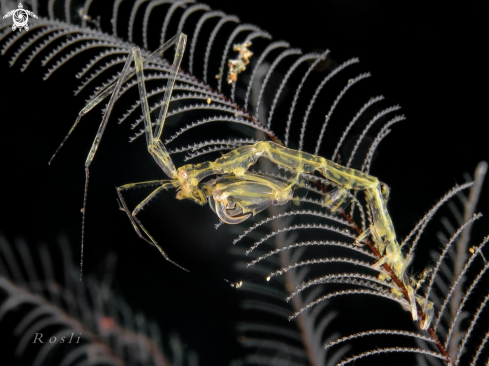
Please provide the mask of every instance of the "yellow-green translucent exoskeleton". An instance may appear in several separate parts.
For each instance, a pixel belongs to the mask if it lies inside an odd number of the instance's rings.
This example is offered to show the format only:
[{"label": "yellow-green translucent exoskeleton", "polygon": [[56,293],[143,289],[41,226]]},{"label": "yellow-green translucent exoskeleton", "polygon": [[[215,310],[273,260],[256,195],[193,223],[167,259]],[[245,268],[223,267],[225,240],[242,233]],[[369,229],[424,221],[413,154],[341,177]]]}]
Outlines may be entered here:
[{"label": "yellow-green translucent exoskeleton", "polygon": [[[136,215],[148,202],[161,191],[174,187],[177,191],[176,198],[180,200],[189,199],[201,205],[208,203],[222,222],[229,224],[237,224],[273,205],[283,205],[292,200],[294,189],[298,186],[301,174],[312,174],[317,172],[342,189],[338,192],[343,192],[347,190],[364,191],[371,218],[371,226],[356,239],[355,244],[363,245],[362,241],[368,237],[372,238],[375,246],[381,254],[381,258],[374,266],[378,268],[386,262],[404,284],[409,294],[413,319],[417,318],[416,302],[413,289],[404,273],[411,258],[404,258],[397,240],[392,221],[386,206],[389,191],[386,185],[380,183],[377,178],[357,170],[343,166],[318,156],[285,147],[275,142],[265,141],[239,147],[217,159],[199,164],[190,164],[176,168],[161,138],[172,92],[185,48],[187,37],[183,33],[175,36],[153,53],[147,59],[143,59],[139,48],[133,47],[120,76],[116,82],[101,92],[80,112],[77,120],[60,147],[61,147],[78,123],[80,118],[109,95],[112,95],[85,165],[88,178],[88,170],[100,142],[113,106],[123,83],[136,73],[144,121],[144,128],[148,151],[169,179],[127,184],[116,188],[123,209],[127,214],[137,234],[143,239],[156,246],[164,257],[173,263],[160,246],[139,221]],[[159,56],[173,45],[177,46],[169,79],[161,105],[159,116],[153,130],[144,81],[143,65]],[[267,158],[271,162],[292,171],[292,178],[282,180],[249,172],[250,167],[254,165],[259,157]],[[128,189],[149,184],[158,184],[158,187],[131,212],[128,208],[121,193]],[[347,194],[335,194],[326,199],[325,204],[335,210]],[[248,43],[239,48],[242,52],[247,51]],[[134,70],[129,66],[134,61]],[[429,319],[425,321],[429,326]]]}]

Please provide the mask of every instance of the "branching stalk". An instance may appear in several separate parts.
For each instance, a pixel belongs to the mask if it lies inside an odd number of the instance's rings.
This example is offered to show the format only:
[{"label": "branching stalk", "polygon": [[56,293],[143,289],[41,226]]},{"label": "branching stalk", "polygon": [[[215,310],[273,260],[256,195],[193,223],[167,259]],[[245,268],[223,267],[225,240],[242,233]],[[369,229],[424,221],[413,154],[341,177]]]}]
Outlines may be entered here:
[{"label": "branching stalk", "polygon": [[[402,280],[398,278],[388,263],[384,263],[382,266],[389,275],[392,280],[396,283],[404,297],[410,303],[410,298],[407,289]],[[450,357],[446,349],[440,341],[433,327],[429,326],[427,330],[441,353],[443,355],[448,366],[454,365],[453,364]],[[338,211],[351,225],[358,235],[362,235],[362,230],[358,226],[351,216],[340,207]],[[381,254],[367,237],[364,241],[366,244],[378,259],[382,258]],[[426,315],[416,303],[416,308],[420,325],[426,320]],[[327,188],[322,185],[319,181],[314,181],[317,187],[325,193],[328,193]]]}]

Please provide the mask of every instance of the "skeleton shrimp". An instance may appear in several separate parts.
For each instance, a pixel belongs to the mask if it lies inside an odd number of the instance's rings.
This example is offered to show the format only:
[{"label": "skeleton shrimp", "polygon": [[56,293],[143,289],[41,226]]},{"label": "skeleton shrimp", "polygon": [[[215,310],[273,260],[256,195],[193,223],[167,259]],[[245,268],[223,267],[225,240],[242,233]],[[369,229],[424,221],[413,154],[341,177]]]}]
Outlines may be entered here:
[{"label": "skeleton shrimp", "polygon": [[[96,96],[80,112],[78,118],[53,156],[54,157],[78,124],[81,118],[109,95],[111,96],[85,164],[87,185],[89,167],[92,162],[107,124],[108,119],[123,83],[136,74],[144,122],[144,132],[149,153],[169,179],[127,184],[117,187],[117,194],[121,204],[139,237],[158,248],[165,259],[181,268],[178,264],[172,261],[157,242],[139,221],[137,215],[148,202],[163,190],[173,188],[177,190],[176,198],[180,200],[188,199],[200,205],[208,203],[222,222],[229,224],[237,224],[262,211],[271,205],[282,205],[292,200],[294,188],[299,184],[301,174],[320,173],[329,181],[340,187],[340,190],[326,197],[324,204],[337,209],[345,198],[347,190],[364,191],[371,218],[371,225],[355,241],[355,245],[364,245],[364,240],[370,235],[381,259],[372,266],[378,269],[387,263],[408,292],[413,319],[417,320],[417,311],[413,288],[405,272],[412,258],[404,258],[397,240],[392,221],[386,206],[389,190],[387,186],[374,177],[363,172],[337,164],[322,157],[285,147],[276,142],[264,141],[236,148],[216,160],[197,164],[190,164],[177,168],[161,139],[172,93],[185,49],[187,36],[182,33],[173,37],[144,60],[139,48],[133,47],[117,80]],[[153,130],[143,72],[143,65],[157,58],[175,44],[176,49],[170,75],[161,105],[159,116]],[[250,173],[248,169],[256,163],[259,157],[263,157],[278,165],[292,171],[292,177],[281,180],[264,175]],[[150,184],[160,185],[131,212],[127,206],[122,194],[125,190]],[[248,43],[239,48],[240,52],[247,51]],[[430,320],[425,317],[423,328],[427,328]],[[130,67],[134,60],[134,70]],[[83,220],[86,212],[83,208]],[[216,177],[205,181],[210,176]]]}]

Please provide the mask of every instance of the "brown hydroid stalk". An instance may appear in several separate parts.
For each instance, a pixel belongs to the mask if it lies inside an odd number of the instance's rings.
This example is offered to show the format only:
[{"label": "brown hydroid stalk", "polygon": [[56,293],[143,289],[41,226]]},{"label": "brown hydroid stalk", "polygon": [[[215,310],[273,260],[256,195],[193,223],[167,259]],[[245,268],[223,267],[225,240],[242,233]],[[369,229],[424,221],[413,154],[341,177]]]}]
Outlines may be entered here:
[{"label": "brown hydroid stalk", "polygon": [[[401,291],[405,299],[410,303],[410,299],[406,288],[403,282],[396,275],[388,263],[384,263],[382,266]],[[444,356],[448,366],[453,365],[453,364],[449,355],[446,349],[440,341],[435,331],[431,325],[427,330],[437,346],[442,355]],[[342,208],[338,208],[338,212],[350,223],[359,236],[362,234],[362,230],[358,226],[351,216],[346,213]],[[367,237],[365,240],[366,244],[379,260],[382,256],[376,247],[374,246]],[[425,320],[426,316],[416,304],[417,313],[420,320],[418,321],[422,322]],[[322,185],[318,180],[312,180],[319,189],[325,193],[328,193],[327,188]],[[278,141],[269,136],[277,143],[283,146],[283,144],[277,139]],[[252,121],[260,125],[260,123],[251,116]],[[301,323],[299,326],[302,332]]]},{"label": "brown hydroid stalk", "polygon": [[[382,266],[387,272],[391,278],[397,285],[401,291],[405,299],[410,303],[410,299],[406,288],[401,280],[397,276],[392,269],[388,263],[384,263]],[[427,330],[431,336],[437,346],[439,350],[445,358],[448,366],[452,365],[451,359],[446,349],[441,342],[440,342],[436,333],[431,325]],[[358,226],[351,216],[347,213],[340,207],[338,211],[352,226],[352,228],[356,231],[358,235],[362,234],[362,230]],[[379,260],[382,256],[378,249],[372,244],[368,238],[365,239],[366,244]],[[426,316],[416,304],[417,313],[421,323],[425,320]],[[318,180],[313,181],[319,189],[321,189],[324,193],[328,193],[327,188],[322,185]]]},{"label": "brown hydroid stalk", "polygon": [[[402,293],[405,299],[410,303],[410,298],[407,290],[402,280],[398,278],[388,263],[384,263],[382,266],[396,284]],[[440,341],[433,327],[431,325],[427,330],[441,353],[445,358],[448,366],[453,365],[450,357],[446,349]],[[340,207],[338,211],[352,226],[359,236],[362,234],[362,230],[358,226],[351,216]],[[382,256],[378,249],[372,244],[368,238],[365,239],[366,244],[375,255],[375,256],[381,260]],[[415,303],[417,312],[419,318],[419,322],[424,322],[426,316],[418,306],[419,305]],[[327,188],[322,185],[318,180],[312,180],[319,189],[325,193],[328,193]],[[283,146],[283,143],[274,136],[268,136],[275,142]],[[249,119],[258,125],[262,125],[259,121],[250,116]],[[303,330],[300,323],[299,325],[302,332]],[[247,114],[247,112],[243,110],[243,112]]]},{"label": "brown hydroid stalk", "polygon": [[[406,288],[401,280],[397,276],[392,269],[389,264],[385,263],[382,266],[387,272],[391,278],[397,285],[403,294],[403,295],[409,303],[409,296]],[[438,348],[445,358],[447,365],[452,365],[451,359],[447,351],[444,346],[440,342],[436,333],[431,325],[427,330],[431,336]],[[343,209],[339,208],[338,210],[343,217],[352,224],[353,229],[360,235],[362,232],[360,228],[356,224],[354,221]],[[382,256],[378,250],[370,241],[367,237],[365,240],[368,246],[376,256],[380,259]],[[416,304],[417,312],[421,323],[425,320],[426,316]]]}]

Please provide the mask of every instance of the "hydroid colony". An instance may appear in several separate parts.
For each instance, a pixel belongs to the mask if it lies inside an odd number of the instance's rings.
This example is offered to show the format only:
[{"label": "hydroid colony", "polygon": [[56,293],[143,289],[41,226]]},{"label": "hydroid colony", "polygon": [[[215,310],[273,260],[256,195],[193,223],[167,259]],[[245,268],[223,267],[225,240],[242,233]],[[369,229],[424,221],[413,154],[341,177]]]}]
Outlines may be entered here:
[{"label": "hydroid colony", "polygon": [[[331,166],[348,169],[353,165],[367,177],[375,150],[394,124],[404,119],[402,115],[392,115],[400,109],[395,105],[382,106],[389,99],[379,95],[355,96],[356,102],[350,102],[352,93],[370,78],[356,58],[336,65],[328,52],[303,54],[286,42],[272,40],[270,34],[252,25],[237,23],[239,18],[209,9],[208,5],[188,2],[136,2],[130,5],[115,1],[111,16],[111,36],[100,34],[97,29],[80,28],[53,21],[41,20],[35,33],[14,36],[3,33],[4,52],[13,51],[12,63],[23,60],[25,68],[44,51],[49,78],[92,50],[89,62],[85,60],[78,75],[85,78],[78,93],[102,76],[116,72],[125,62],[132,46],[115,37],[126,38],[147,48],[158,47],[168,36],[182,31],[190,36],[188,58],[183,60],[182,72],[177,77],[166,124],[169,138],[163,141],[173,160],[216,161],[220,151],[239,151],[259,146],[270,146],[280,157],[289,151],[272,142],[260,142],[268,139],[277,140],[296,151],[308,151],[332,159]],[[327,356],[322,348],[329,332],[323,333],[330,318],[324,307],[327,300],[339,297],[372,296],[377,309],[384,308],[381,298],[399,303],[432,334],[426,335],[419,329],[404,333],[394,329],[378,329],[326,345],[329,351],[338,344],[368,335],[399,334],[401,348],[386,346],[378,351],[352,352],[365,357],[379,353],[407,352],[426,356],[427,362],[459,362],[459,355],[476,360],[476,350],[469,355],[464,351],[469,337],[455,339],[451,330],[443,328],[442,313],[431,307],[431,300],[441,307],[456,291],[440,290],[446,297],[434,298],[433,290],[443,269],[443,259],[458,262],[450,257],[450,249],[481,216],[463,213],[459,228],[452,231],[446,247],[431,271],[421,270],[417,279],[410,269],[411,280],[404,276],[422,232],[439,207],[471,184],[455,186],[415,227],[400,246],[388,219],[377,219],[378,210],[386,205],[387,186],[376,185],[382,192],[366,198],[343,189],[354,187],[312,175],[297,164],[280,164],[291,172],[279,171],[264,162],[259,162],[258,169],[247,177],[262,177],[261,185],[271,189],[270,184],[292,194],[301,207],[282,206],[287,212],[281,212],[275,207],[255,216],[256,222],[234,241],[247,247],[249,270],[256,268],[265,284],[244,281],[242,290],[273,294],[272,287],[279,286],[292,307],[291,318],[298,318],[299,339],[283,328],[263,325],[259,327],[244,326],[243,346],[253,348],[264,336],[271,341],[258,353],[245,359],[252,363],[272,363],[282,358],[293,362],[319,364],[334,362],[334,356]],[[236,57],[231,45],[247,43],[254,54],[245,70],[230,85],[222,82],[228,61]],[[69,2],[59,17],[97,27],[96,3],[87,2],[79,8]],[[124,95],[135,104],[118,120],[134,119],[133,128],[144,121],[138,117],[141,106],[136,91],[138,83],[133,79],[122,87],[120,98]],[[236,200],[216,205],[224,222],[243,215],[249,218],[249,205]],[[147,83],[168,82],[170,68],[167,62],[159,61],[145,67]],[[334,135],[327,133],[336,120],[344,127],[335,143],[326,148],[321,141]],[[150,102],[155,104],[149,112],[159,109],[161,94],[166,90],[160,86],[148,86]],[[282,313],[291,312],[285,303],[275,306],[275,300],[251,303],[254,309],[283,309]],[[483,244],[475,248],[467,264],[483,266]],[[239,182],[230,177],[218,177],[225,193]],[[358,124],[364,128],[350,147],[345,145]],[[313,71],[322,63],[326,64],[324,75],[317,78]],[[58,8],[55,1],[44,8],[53,17]],[[465,285],[462,293],[470,297],[475,286]],[[406,347],[410,339],[428,343],[413,347]],[[376,274],[385,263],[394,269],[392,273],[385,267],[378,279]],[[290,352],[280,353],[281,347],[292,342]],[[203,195],[214,196],[212,183]],[[147,30],[156,22],[157,36]],[[99,90],[118,78],[114,75]],[[274,246],[270,251],[261,251],[265,245]],[[371,249],[361,246],[367,238]],[[244,192],[249,198],[250,184]],[[452,361],[447,361],[450,347]],[[370,144],[365,138],[372,133]],[[209,128],[214,122],[219,128]],[[142,33],[135,30],[142,25]],[[433,313],[436,321],[429,321]],[[401,310],[397,317],[405,316]],[[163,21],[157,22],[155,14]],[[150,55],[143,50],[143,57]]]}]

